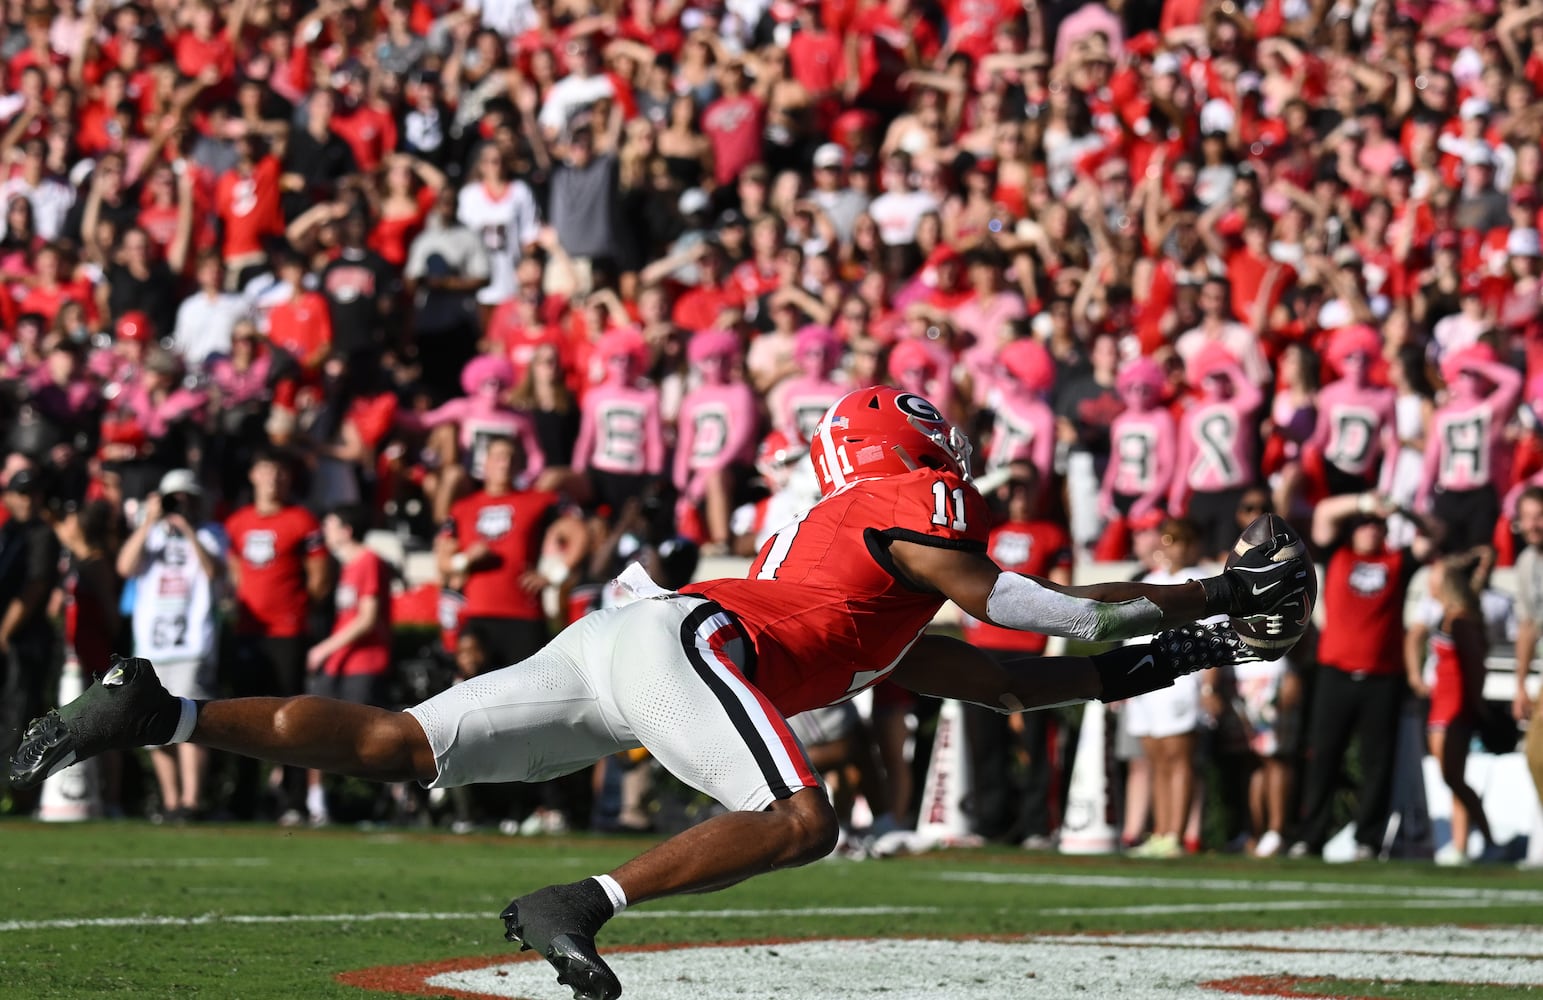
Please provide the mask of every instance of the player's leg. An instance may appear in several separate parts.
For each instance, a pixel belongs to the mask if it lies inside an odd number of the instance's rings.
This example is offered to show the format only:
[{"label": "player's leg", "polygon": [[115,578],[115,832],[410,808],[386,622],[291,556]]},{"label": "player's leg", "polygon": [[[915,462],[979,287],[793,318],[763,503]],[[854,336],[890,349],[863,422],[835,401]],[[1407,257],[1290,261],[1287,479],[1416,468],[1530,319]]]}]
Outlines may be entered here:
[{"label": "player's leg", "polygon": [[109,750],[177,744],[190,740],[200,745],[296,767],[308,767],[377,780],[425,779],[434,775],[434,758],[423,732],[411,716],[312,696],[244,698],[200,703],[168,694],[147,659],[117,659],[104,678],[72,702],[33,721],[9,766],[12,782],[30,787],[67,766]]},{"label": "player's leg", "polygon": [[774,869],[807,863],[831,852],[837,832],[836,817],[819,778],[789,724],[740,671],[749,654],[743,639],[724,613],[710,602],[696,601],[681,625],[667,631],[675,649],[657,652],[662,667],[640,675],[634,653],[619,660],[613,698],[633,734],[669,772],[733,810],[682,833],[612,872],[630,902],[719,888]]}]

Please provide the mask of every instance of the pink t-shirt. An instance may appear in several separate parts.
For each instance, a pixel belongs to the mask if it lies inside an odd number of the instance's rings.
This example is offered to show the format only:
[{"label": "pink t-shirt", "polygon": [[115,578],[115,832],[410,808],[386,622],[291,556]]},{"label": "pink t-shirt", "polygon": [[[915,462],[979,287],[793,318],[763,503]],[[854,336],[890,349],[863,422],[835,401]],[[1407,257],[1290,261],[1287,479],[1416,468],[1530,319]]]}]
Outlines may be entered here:
[{"label": "pink t-shirt", "polygon": [[641,388],[607,383],[589,389],[583,400],[580,427],[574,450],[574,468],[579,471],[592,467],[598,471],[621,474],[658,474],[663,471],[664,453],[658,390],[650,386]]},{"label": "pink t-shirt", "polygon": [[732,463],[751,464],[756,430],[756,405],[752,391],[743,382],[717,385],[705,385],[687,394],[680,407],[673,476],[677,489],[686,491],[694,473],[720,469]]},{"label": "pink t-shirt", "polygon": [[1177,431],[1171,414],[1165,407],[1141,412],[1128,410],[1116,417],[1110,428],[1111,448],[1110,459],[1104,483],[1106,496],[1114,495],[1144,497],[1157,504],[1169,490],[1173,475],[1177,450]]}]

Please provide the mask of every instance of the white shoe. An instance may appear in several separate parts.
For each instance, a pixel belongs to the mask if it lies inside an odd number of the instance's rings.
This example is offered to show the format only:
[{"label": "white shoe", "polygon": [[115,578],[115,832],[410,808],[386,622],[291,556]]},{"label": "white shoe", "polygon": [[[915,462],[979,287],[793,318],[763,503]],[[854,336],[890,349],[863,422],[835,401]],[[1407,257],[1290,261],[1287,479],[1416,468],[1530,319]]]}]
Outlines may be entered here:
[{"label": "white shoe", "polygon": [[510,818],[502,820],[499,824],[498,828],[500,833],[509,836],[515,836],[522,835],[523,831],[521,821]]},{"label": "white shoe", "polygon": [[451,823],[450,829],[453,834],[460,835],[470,834],[476,830],[476,825],[472,822],[468,820],[456,820]]},{"label": "white shoe", "polygon": [[288,809],[278,818],[278,824],[282,827],[290,828],[302,826],[306,821],[306,816],[296,809]]},{"label": "white shoe", "polygon": [[1287,857],[1291,859],[1302,859],[1310,857],[1314,854],[1308,844],[1304,841],[1297,841],[1291,845],[1287,852]]},{"label": "white shoe", "polygon": [[1260,837],[1254,849],[1254,857],[1267,858],[1276,856],[1280,852],[1282,845],[1282,839],[1278,831],[1270,830]]},{"label": "white shoe", "polygon": [[1433,859],[1436,865],[1446,867],[1460,867],[1469,865],[1470,861],[1465,851],[1460,848],[1454,843],[1449,842],[1436,851]]}]

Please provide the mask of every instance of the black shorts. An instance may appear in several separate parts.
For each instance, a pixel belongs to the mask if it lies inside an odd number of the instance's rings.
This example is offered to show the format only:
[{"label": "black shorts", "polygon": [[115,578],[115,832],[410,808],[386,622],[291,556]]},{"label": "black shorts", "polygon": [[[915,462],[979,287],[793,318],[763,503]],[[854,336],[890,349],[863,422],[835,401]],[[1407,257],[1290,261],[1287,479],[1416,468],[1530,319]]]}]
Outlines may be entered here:
[{"label": "black shorts", "polygon": [[619,515],[628,500],[641,497],[653,477],[645,474],[631,474],[607,472],[590,468],[586,473],[591,488],[593,506],[608,506],[613,518]]},{"label": "black shorts", "polygon": [[286,697],[300,694],[305,690],[307,641],[302,637],[260,637],[237,635],[234,639],[235,649],[228,675],[229,685],[235,697],[262,696]]},{"label": "black shorts", "polygon": [[1492,484],[1475,489],[1462,491],[1449,490],[1437,491],[1434,496],[1432,513],[1436,519],[1447,529],[1442,548],[1455,552],[1491,543],[1500,512],[1498,494]]},{"label": "black shorts", "polygon": [[1210,492],[1196,491],[1191,495],[1188,510],[1188,518],[1196,525],[1203,554],[1208,558],[1224,558],[1234,545],[1240,533],[1237,523],[1237,511],[1245,489],[1236,488]]},{"label": "black shorts", "polygon": [[386,707],[388,684],[386,675],[331,675],[321,672],[309,674],[306,686],[307,694],[376,707]]},{"label": "black shorts", "polygon": [[1337,496],[1369,492],[1374,490],[1376,486],[1375,480],[1364,476],[1351,474],[1325,461],[1324,466],[1324,477],[1328,495]]},{"label": "black shorts", "polygon": [[1114,492],[1111,497],[1113,506],[1122,518],[1129,518],[1131,508],[1140,498],[1140,494],[1125,494],[1118,492]]},{"label": "black shorts", "polygon": [[549,640],[550,636],[546,621],[508,618],[477,617],[464,619],[461,625],[462,632],[475,627],[487,645],[488,670],[497,669],[526,660],[541,649]]}]

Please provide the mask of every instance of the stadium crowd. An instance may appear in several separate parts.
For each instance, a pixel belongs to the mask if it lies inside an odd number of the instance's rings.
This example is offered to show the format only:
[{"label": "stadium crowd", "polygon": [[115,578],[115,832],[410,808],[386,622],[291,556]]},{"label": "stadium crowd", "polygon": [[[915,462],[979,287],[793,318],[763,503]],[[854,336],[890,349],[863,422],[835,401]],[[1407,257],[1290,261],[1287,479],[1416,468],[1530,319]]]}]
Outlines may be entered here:
[{"label": "stadium crowd", "polygon": [[[1431,749],[1480,832],[1484,816],[1460,776],[1470,735],[1531,718],[1536,757],[1543,731],[1523,686],[1538,636],[1543,466],[1543,5],[1512,0],[1107,0],[469,0],[146,2],[5,0],[0,48],[0,390],[5,750],[48,699],[61,656],[99,674],[113,648],[153,657],[183,692],[328,693],[370,702],[403,697],[393,627],[443,628],[444,682],[521,659],[639,557],[664,584],[689,579],[700,556],[751,553],[809,497],[798,464],[819,415],[848,388],[885,382],[928,396],[975,440],[978,470],[1003,517],[991,554],[1007,567],[1067,579],[1075,562],[1128,560],[1170,576],[1225,554],[1241,525],[1269,509],[1300,523],[1327,563],[1323,631],[1286,662],[1247,676],[1208,676],[1119,715],[1126,839],[1161,857],[1198,845],[1196,739],[1233,762],[1226,799],[1253,851],[1321,850],[1348,740],[1359,735],[1362,850],[1375,851],[1387,811],[1395,723],[1408,698],[1431,696]],[[980,833],[1047,845],[1057,822],[1054,719],[980,716],[973,809]],[[920,704],[881,688],[866,719],[838,710],[800,732],[856,774],[877,819],[904,824],[916,808],[906,749]],[[160,813],[326,818],[327,797],[316,777],[237,771],[212,790],[197,749],[154,753]],[[592,789],[542,787],[496,805],[456,799],[455,823],[507,816],[509,829],[562,830]],[[1518,694],[1500,713],[1472,694],[1489,639],[1517,644]],[[595,778],[594,801],[623,798],[617,826],[644,826],[629,760]],[[366,543],[384,532],[398,552],[432,552],[435,580],[407,582]],[[967,621],[966,636],[1005,655],[1044,651],[1044,639]],[[1441,570],[1420,622],[1403,621],[1412,571],[1432,559]],[[1520,600],[1484,589],[1489,567],[1516,562]],[[398,812],[424,806],[399,788]]]}]

